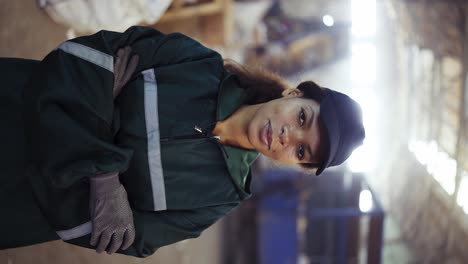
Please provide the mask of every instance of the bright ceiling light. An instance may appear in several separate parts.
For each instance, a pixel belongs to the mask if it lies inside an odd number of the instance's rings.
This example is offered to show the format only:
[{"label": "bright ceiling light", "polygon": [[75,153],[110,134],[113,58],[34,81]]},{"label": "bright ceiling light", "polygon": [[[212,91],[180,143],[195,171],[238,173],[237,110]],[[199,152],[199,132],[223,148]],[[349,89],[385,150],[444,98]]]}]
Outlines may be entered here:
[{"label": "bright ceiling light", "polygon": [[458,192],[457,198],[457,202],[460,207],[462,207],[465,213],[468,214],[468,172],[464,171],[462,175],[461,181]]},{"label": "bright ceiling light", "polygon": [[373,201],[372,194],[370,191],[371,190],[363,190],[360,192],[359,201],[359,207],[362,212],[368,212],[372,209],[373,205]]},{"label": "bright ceiling light", "polygon": [[434,140],[432,140],[428,143],[419,140],[409,142],[408,147],[410,151],[414,154],[416,158],[421,164],[425,165],[428,173],[434,177],[440,184],[449,195],[453,195],[455,190],[455,184],[457,169],[457,161],[449,156],[446,152],[442,151]]},{"label": "bright ceiling light", "polygon": [[334,24],[334,18],[330,15],[326,14],[328,15],[324,15],[322,18],[323,23],[327,26],[330,27],[332,27]]}]

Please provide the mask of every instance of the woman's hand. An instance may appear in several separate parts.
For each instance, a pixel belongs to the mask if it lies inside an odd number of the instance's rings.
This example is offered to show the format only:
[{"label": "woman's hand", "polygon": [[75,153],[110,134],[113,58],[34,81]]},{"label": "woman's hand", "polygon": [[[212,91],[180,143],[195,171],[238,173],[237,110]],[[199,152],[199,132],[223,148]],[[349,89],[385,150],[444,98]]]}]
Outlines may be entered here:
[{"label": "woman's hand", "polygon": [[139,58],[136,54],[131,56],[132,51],[129,45],[127,47],[118,50],[114,65],[114,78],[113,97],[116,98],[130,79],[135,71],[138,64]]},{"label": "woman's hand", "polygon": [[124,188],[120,183],[117,172],[108,174],[98,175],[90,178],[90,213],[92,221],[92,231],[90,245],[96,246],[96,252],[100,253],[106,250],[109,255],[120,249],[125,250],[134,242],[135,236],[135,230],[132,211],[127,198],[127,194]]}]

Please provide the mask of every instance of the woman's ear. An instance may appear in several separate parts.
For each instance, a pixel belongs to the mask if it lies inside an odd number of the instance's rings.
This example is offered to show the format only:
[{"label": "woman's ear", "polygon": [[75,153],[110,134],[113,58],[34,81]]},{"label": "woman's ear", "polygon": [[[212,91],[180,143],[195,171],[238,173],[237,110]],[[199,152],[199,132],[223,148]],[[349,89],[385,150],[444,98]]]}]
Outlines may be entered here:
[{"label": "woman's ear", "polygon": [[300,90],[296,88],[288,88],[282,92],[282,96],[285,97],[299,97],[303,96],[304,93]]},{"label": "woman's ear", "polygon": [[318,176],[316,174],[318,169],[318,165],[308,164],[297,164],[299,168],[299,170],[308,175]]}]

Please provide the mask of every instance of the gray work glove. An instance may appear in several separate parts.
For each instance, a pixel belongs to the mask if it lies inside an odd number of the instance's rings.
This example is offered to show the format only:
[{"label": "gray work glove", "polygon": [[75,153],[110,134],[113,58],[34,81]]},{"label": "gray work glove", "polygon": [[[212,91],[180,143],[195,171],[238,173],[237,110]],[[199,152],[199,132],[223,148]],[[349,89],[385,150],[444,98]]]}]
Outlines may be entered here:
[{"label": "gray work glove", "polygon": [[127,194],[124,188],[120,183],[117,173],[108,173],[94,176],[90,178],[90,210],[92,222],[92,234],[90,244],[95,247],[98,242],[96,250],[99,253],[105,251],[109,254],[115,253],[119,249],[125,250],[134,242],[135,236],[135,230],[132,211],[127,198]]},{"label": "gray work glove", "polygon": [[117,55],[114,64],[114,78],[113,97],[116,98],[121,92],[123,87],[128,83],[135,71],[138,64],[139,58],[138,54],[132,55],[132,50],[130,46],[126,46],[125,48],[122,48],[117,51]]}]

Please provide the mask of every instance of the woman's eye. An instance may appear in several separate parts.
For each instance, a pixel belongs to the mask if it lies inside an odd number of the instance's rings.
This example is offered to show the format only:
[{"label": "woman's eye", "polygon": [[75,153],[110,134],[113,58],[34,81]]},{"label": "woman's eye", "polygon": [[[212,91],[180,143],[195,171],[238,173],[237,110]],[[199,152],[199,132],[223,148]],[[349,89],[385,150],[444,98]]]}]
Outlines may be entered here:
[{"label": "woman's eye", "polygon": [[301,108],[301,110],[299,114],[299,123],[301,127],[304,125],[306,118],[305,114],[304,109]]},{"label": "woman's eye", "polygon": [[301,143],[298,147],[297,152],[298,159],[301,160],[304,158],[304,147]]}]

